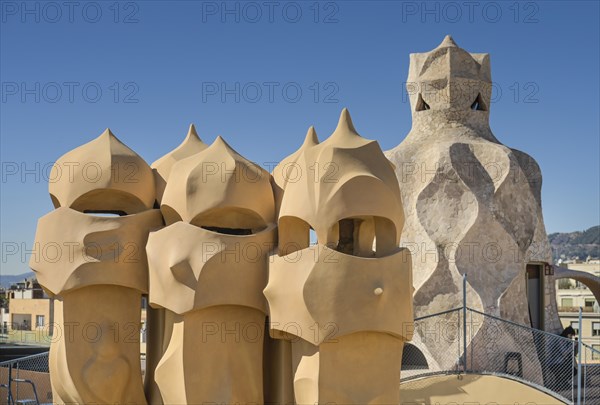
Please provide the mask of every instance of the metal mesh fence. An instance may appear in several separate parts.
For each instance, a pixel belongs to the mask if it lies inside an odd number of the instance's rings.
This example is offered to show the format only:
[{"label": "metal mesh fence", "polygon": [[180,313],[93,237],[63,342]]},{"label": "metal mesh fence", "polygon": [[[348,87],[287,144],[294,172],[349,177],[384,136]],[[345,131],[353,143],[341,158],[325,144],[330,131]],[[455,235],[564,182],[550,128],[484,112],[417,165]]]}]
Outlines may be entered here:
[{"label": "metal mesh fence", "polygon": [[0,363],[0,404],[5,404],[9,405],[18,404],[43,404],[52,402],[52,395],[48,362],[49,358],[48,352],[38,354]]},{"label": "metal mesh fence", "polygon": [[404,346],[401,374],[401,380],[406,380],[433,374],[455,373],[464,372],[462,353],[463,335],[462,309],[452,310],[415,319],[413,340]]},{"label": "metal mesh fence", "polygon": [[582,399],[581,403],[587,405],[600,404],[600,351],[594,349],[588,345],[582,344],[581,357],[581,391],[580,395]]},{"label": "metal mesh fence", "polygon": [[575,356],[578,344],[573,340],[534,329],[484,314],[474,310],[469,310],[467,322],[472,322],[473,333],[467,352],[467,365],[469,372],[482,373],[489,373],[508,376],[526,382],[543,390],[556,394],[568,402],[575,402],[576,379],[575,381],[577,365]]},{"label": "metal mesh fence", "polygon": [[499,318],[468,308],[459,308],[452,310],[415,319],[415,330],[413,341],[405,346],[402,363],[401,380],[405,381],[433,374],[454,374],[465,373],[490,374],[515,379],[537,388],[567,403],[590,405],[600,403],[600,353],[589,346],[567,338],[531,328]]}]

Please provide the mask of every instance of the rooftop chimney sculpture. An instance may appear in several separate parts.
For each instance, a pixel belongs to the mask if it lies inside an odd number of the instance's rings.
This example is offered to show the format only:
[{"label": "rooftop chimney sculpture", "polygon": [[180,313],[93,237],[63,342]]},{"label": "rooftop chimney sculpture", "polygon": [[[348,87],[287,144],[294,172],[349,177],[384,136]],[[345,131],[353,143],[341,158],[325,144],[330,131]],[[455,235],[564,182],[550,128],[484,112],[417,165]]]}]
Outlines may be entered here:
[{"label": "rooftop chimney sculpture", "polygon": [[[535,161],[525,153],[506,147],[495,138],[489,126],[492,84],[488,54],[469,54],[448,37],[430,53],[412,54],[407,86],[414,125],[403,143],[385,155],[377,142],[359,136],[345,108],[332,135],[321,143],[311,126],[301,147],[281,162],[271,174],[234,151],[220,136],[209,146],[201,141],[192,125],[183,143],[151,166],[107,130],[100,137],[64,155],[55,163],[49,190],[55,210],[39,219],[35,243],[57,249],[57,255],[32,256],[31,263],[41,285],[56,298],[55,318],[63,335],[55,338],[50,350],[50,369],[55,403],[246,404],[397,404],[403,348],[413,337],[413,318],[462,306],[462,277],[468,273],[467,295],[469,307],[526,325],[536,320],[528,300],[527,265],[551,262],[541,209],[541,173]],[[417,328],[413,343],[423,351],[433,370],[457,368],[456,356],[445,356],[453,341],[429,338]],[[146,383],[140,373],[139,324],[142,295],[149,300]],[[542,375],[539,362],[523,357],[523,374]],[[470,329],[469,344],[484,343],[483,323]],[[519,342],[506,338],[495,353],[519,352]],[[557,322],[555,302],[550,297],[545,322]],[[541,284],[540,294],[554,295],[552,282]]]},{"label": "rooftop chimney sculpture", "polygon": [[[175,321],[176,314],[163,308],[152,308],[150,305],[147,309],[147,340],[152,343],[147,345],[146,356],[146,371],[144,381],[146,396],[150,405],[162,404],[162,396],[155,378],[155,371],[158,364],[167,350]],[[185,138],[181,144],[154,162],[151,166],[155,177],[157,204],[161,202],[173,165],[179,161],[200,152],[208,147],[199,137],[192,123]]]},{"label": "rooftop chimney sculpture", "polygon": [[[314,129],[310,129],[301,148],[275,168],[275,180],[282,196],[279,211],[279,242],[269,270],[269,282],[265,290],[270,312],[270,329],[274,337],[291,340],[291,356],[295,403],[391,404],[399,402],[399,382],[403,343],[411,338],[412,324],[412,300],[411,263],[409,251],[398,247],[404,219],[399,187],[393,169],[376,142],[362,138],[355,130],[348,111],[344,108],[335,132],[323,143],[318,143]],[[309,231],[315,229],[317,240],[310,244]]]},{"label": "rooftop chimney sculpture", "polygon": [[[110,131],[106,130],[100,137],[66,154],[55,162],[49,190],[56,210],[39,219],[35,242],[45,249],[51,246],[57,255],[32,256],[30,263],[40,283],[50,295],[55,296],[55,321],[60,334],[52,340],[50,352],[50,371],[55,403],[146,403],[141,379],[139,331],[142,294],[148,294],[148,272],[145,247],[149,231],[163,225],[160,211],[153,208],[155,198],[154,179],[150,167],[134,152],[118,140]],[[117,216],[107,217],[95,215],[111,213]]]},{"label": "rooftop chimney sculpture", "polygon": [[172,166],[161,202],[161,208],[167,227],[150,234],[147,249],[150,266],[150,304],[166,309],[171,335],[166,338],[168,345],[155,370],[155,379],[164,402],[168,404],[233,403],[263,403],[263,336],[267,307],[262,291],[267,281],[268,252],[275,242],[274,200],[268,172],[239,155],[219,136],[210,147],[177,162]]}]

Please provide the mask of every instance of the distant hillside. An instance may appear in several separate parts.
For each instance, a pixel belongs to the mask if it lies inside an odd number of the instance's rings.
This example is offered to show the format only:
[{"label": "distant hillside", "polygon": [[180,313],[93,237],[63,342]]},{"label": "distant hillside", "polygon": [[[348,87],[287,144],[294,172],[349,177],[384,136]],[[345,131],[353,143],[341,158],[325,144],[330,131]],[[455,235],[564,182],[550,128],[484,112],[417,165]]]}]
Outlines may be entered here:
[{"label": "distant hillside", "polygon": [[567,233],[553,233],[548,236],[553,253],[554,260],[558,260],[563,255],[567,258],[572,258],[577,256],[584,261],[588,256],[600,258],[600,226],[595,226],[583,231],[579,231]]},{"label": "distant hillside", "polygon": [[2,287],[9,288],[11,285],[30,277],[34,276],[34,272],[27,272],[29,273],[25,273],[17,275],[4,275],[0,274],[0,284]]}]

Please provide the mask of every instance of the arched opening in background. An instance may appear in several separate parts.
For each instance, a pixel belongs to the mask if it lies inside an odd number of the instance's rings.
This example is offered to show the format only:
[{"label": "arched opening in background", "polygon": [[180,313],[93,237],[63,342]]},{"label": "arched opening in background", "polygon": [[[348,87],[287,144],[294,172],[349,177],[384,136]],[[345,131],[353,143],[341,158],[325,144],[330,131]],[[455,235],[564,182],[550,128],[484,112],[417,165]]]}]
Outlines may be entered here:
[{"label": "arched opening in background", "polygon": [[[572,278],[564,277],[556,279],[556,296],[560,322],[563,329],[571,325],[581,340],[595,349],[600,350],[600,306],[592,291],[583,281]],[[582,323],[580,329],[579,320],[579,308],[582,308]]]},{"label": "arched opening in background", "polygon": [[423,353],[415,346],[409,343],[405,343],[403,350],[402,359],[402,370],[416,370],[429,369],[428,364],[426,359]]}]

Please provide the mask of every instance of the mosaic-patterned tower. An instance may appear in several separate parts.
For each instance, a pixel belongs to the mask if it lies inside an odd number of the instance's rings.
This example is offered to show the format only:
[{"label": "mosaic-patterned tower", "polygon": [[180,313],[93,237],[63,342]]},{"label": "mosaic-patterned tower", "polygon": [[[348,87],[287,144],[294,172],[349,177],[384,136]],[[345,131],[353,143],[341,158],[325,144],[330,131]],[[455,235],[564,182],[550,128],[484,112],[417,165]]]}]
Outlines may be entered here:
[{"label": "mosaic-patterned tower", "polygon": [[[541,172],[536,162],[525,153],[505,146],[496,139],[489,126],[492,85],[489,54],[472,54],[458,47],[448,35],[439,46],[430,52],[411,55],[407,85],[412,113],[413,124],[410,132],[401,144],[386,154],[396,167],[406,214],[405,231],[402,236],[402,245],[411,249],[413,256],[414,301],[416,316],[427,315],[462,306],[462,276],[467,275],[467,305],[477,310],[526,325],[530,325],[530,309],[528,305],[526,268],[527,264],[543,264],[552,261],[542,217],[541,200]],[[452,367],[447,351],[453,343],[451,339],[429,339],[420,346],[426,353],[433,367]],[[553,282],[549,282],[547,291],[539,290],[538,295],[548,294],[547,308],[532,308],[546,313],[546,329],[553,329],[558,321],[553,293]],[[487,324],[480,322],[468,333],[472,344],[487,344],[481,332]],[[540,375],[537,360],[526,361],[527,353],[522,353],[526,375]],[[506,341],[506,351],[521,352],[518,342]],[[414,338],[417,343],[426,336],[417,330]],[[477,359],[471,359],[475,368]]]}]

